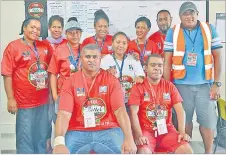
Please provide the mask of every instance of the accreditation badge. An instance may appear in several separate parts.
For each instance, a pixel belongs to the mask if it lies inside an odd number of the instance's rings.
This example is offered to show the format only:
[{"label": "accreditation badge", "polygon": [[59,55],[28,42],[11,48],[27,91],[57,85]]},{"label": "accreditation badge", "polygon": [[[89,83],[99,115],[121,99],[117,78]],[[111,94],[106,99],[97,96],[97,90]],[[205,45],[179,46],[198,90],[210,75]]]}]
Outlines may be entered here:
[{"label": "accreditation badge", "polygon": [[195,53],[189,52],[187,56],[187,65],[190,66],[196,66],[197,62],[197,53]]}]

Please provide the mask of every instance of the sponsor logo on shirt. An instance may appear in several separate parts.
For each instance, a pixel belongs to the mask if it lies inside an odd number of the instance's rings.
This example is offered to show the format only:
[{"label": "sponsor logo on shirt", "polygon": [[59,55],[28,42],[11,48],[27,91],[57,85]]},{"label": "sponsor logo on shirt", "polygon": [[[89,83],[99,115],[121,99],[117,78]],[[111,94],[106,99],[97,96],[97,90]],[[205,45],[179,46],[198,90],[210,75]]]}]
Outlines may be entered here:
[{"label": "sponsor logo on shirt", "polygon": [[78,96],[85,96],[85,89],[83,88],[76,88],[77,97]]},{"label": "sponsor logo on shirt", "polygon": [[108,46],[108,51],[112,50],[112,46]]},{"label": "sponsor logo on shirt", "polygon": [[157,44],[159,49],[161,49],[161,43],[159,41]]},{"label": "sponsor logo on shirt", "polygon": [[29,51],[26,51],[22,53],[23,59],[24,61],[31,60],[30,53]]},{"label": "sponsor logo on shirt", "polygon": [[33,85],[38,90],[42,89],[47,88],[49,79],[48,78],[48,74],[47,70],[48,66],[45,62],[39,61],[40,62],[36,62],[32,64],[29,68],[28,73],[28,79],[32,86]]},{"label": "sponsor logo on shirt", "polygon": [[129,70],[132,71],[133,71],[133,66],[131,65],[129,65]]},{"label": "sponsor logo on shirt", "polygon": [[146,110],[146,116],[149,121],[153,123],[157,120],[155,119],[164,119],[168,116],[168,112],[165,105],[159,104],[150,103],[147,107]]},{"label": "sponsor logo on shirt", "polygon": [[150,101],[150,97],[148,92],[144,92],[144,101]]},{"label": "sponsor logo on shirt", "polygon": [[106,94],[107,92],[107,86],[100,86],[99,89],[99,93]]},{"label": "sponsor logo on shirt", "polygon": [[48,50],[44,50],[44,52],[47,56],[48,53]]},{"label": "sponsor logo on shirt", "polygon": [[100,123],[101,119],[105,116],[107,112],[106,105],[103,99],[99,98],[89,98],[83,105],[82,113],[84,116],[84,111],[89,112],[94,112],[95,117],[96,121],[96,125],[100,125]]},{"label": "sponsor logo on shirt", "polygon": [[171,99],[170,94],[168,93],[163,93],[163,99],[167,101],[170,101]]},{"label": "sponsor logo on shirt", "polygon": [[145,54],[145,56],[150,56],[152,52],[150,51],[146,51]]}]

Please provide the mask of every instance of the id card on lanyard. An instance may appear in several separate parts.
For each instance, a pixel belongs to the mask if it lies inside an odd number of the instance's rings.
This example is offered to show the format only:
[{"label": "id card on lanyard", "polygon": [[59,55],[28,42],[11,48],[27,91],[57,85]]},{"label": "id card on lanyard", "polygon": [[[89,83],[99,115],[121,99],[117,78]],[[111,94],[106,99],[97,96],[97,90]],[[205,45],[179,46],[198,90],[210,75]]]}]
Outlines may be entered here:
[{"label": "id card on lanyard", "polygon": [[[34,52],[36,58],[37,70],[36,68],[35,72],[29,73],[29,79],[27,80],[32,81],[36,81],[35,84],[33,84],[36,88],[38,90],[42,89],[47,88],[47,83],[46,81],[48,77],[48,74],[46,70],[42,69],[41,65],[40,58],[36,45],[35,40],[33,43],[34,49],[33,49],[29,46],[27,41],[26,41],[23,36],[23,38],[22,39],[27,46],[28,46],[30,50]],[[34,66],[33,64],[32,67]]]},{"label": "id card on lanyard", "polygon": [[125,62],[126,55],[123,56],[123,58],[122,62],[121,67],[119,65],[114,54],[112,54],[112,56],[118,69],[120,74],[119,75],[120,83],[122,80],[122,73],[124,65],[124,60]]},{"label": "id card on lanyard", "polygon": [[71,46],[68,42],[67,44],[68,48],[70,52],[70,56],[68,58],[70,62],[70,69],[72,73],[78,71],[78,63],[80,56],[80,46],[79,44],[78,51],[78,55],[76,59],[75,58],[75,54],[74,56],[73,51]]},{"label": "id card on lanyard", "polygon": [[196,31],[196,33],[193,41],[191,37],[187,33],[185,29],[184,32],[187,36],[191,42],[192,44],[192,49],[189,53],[188,51],[186,65],[191,66],[196,66],[197,64],[197,56],[198,56],[196,52],[194,50],[195,43],[199,29],[199,26]]},{"label": "id card on lanyard", "polygon": [[[155,105],[156,103],[155,114],[156,120],[154,124],[153,130],[155,131],[155,137],[157,137],[157,135],[160,135],[168,133],[166,122],[166,119],[163,115],[162,117],[162,113],[160,113],[164,110],[162,108],[161,110],[160,101],[161,103],[160,99],[157,99],[157,93],[159,92],[159,88],[158,90],[157,88],[158,92],[156,93],[153,87],[150,83],[149,81],[148,81],[150,88],[151,92],[154,102]],[[161,96],[161,92],[159,95],[158,93],[158,96]],[[157,104],[158,103],[160,104]],[[164,112],[163,113],[164,115]]]},{"label": "id card on lanyard", "polygon": [[[91,110],[89,111],[90,110],[85,110],[84,113],[84,127],[87,128],[92,127],[96,127],[96,123],[95,112]],[[83,105],[87,102],[89,102],[90,98],[90,91],[92,90],[93,86],[94,85],[96,81],[96,77],[98,76],[99,72],[98,70],[98,72],[94,78],[89,89],[88,90],[88,86],[87,83],[86,78],[83,72],[82,71],[83,80],[85,87],[85,93],[87,98]],[[89,109],[88,107],[87,109]]]}]

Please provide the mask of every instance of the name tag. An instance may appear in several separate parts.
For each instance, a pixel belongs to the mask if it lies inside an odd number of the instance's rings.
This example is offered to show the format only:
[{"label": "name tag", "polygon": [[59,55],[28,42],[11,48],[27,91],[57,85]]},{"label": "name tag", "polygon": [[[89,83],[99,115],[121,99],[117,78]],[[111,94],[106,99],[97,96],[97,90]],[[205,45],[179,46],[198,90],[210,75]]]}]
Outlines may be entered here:
[{"label": "name tag", "polygon": [[158,135],[162,135],[168,133],[167,127],[166,124],[166,120],[164,119],[158,119],[160,120],[156,120],[157,125]]},{"label": "name tag", "polygon": [[89,112],[85,111],[84,112],[84,122],[85,128],[96,127],[95,116],[93,110],[92,112],[88,111]]},{"label": "name tag", "polygon": [[187,58],[187,65],[190,66],[196,66],[197,62],[197,55],[198,54],[194,53],[189,52]]}]

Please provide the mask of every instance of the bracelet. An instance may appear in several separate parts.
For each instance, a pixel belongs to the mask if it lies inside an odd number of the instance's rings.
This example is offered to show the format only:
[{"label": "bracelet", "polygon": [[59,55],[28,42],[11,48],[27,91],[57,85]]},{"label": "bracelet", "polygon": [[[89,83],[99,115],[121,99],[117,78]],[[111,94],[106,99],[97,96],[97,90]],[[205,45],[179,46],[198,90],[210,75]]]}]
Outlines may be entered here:
[{"label": "bracelet", "polygon": [[63,136],[57,136],[54,140],[54,147],[58,145],[65,145],[65,137]]}]

